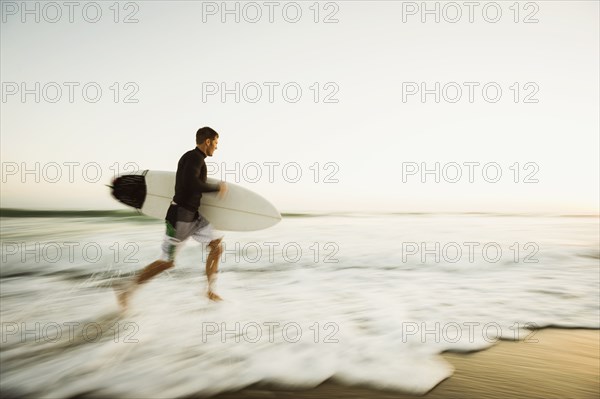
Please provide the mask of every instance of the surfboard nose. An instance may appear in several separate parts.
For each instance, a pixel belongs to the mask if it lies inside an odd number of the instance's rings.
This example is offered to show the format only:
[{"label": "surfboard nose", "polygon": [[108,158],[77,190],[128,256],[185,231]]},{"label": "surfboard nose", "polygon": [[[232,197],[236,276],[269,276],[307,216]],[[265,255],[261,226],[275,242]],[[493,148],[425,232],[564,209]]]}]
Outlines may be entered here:
[{"label": "surfboard nose", "polygon": [[111,194],[115,199],[124,204],[138,209],[142,208],[147,192],[147,188],[145,179],[145,175],[135,174],[127,174],[125,175],[120,175],[113,180],[111,188],[112,190]]}]

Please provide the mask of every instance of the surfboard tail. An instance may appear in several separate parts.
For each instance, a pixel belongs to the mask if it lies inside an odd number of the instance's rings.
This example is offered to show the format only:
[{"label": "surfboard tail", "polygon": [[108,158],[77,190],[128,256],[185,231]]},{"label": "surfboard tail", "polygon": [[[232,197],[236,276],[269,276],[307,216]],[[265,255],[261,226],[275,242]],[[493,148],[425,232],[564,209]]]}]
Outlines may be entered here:
[{"label": "surfboard tail", "polygon": [[128,174],[126,175],[122,175],[117,177],[113,180],[111,193],[113,197],[123,204],[133,207],[137,209],[141,209],[146,198],[147,192],[147,188],[145,178],[145,174],[139,175]]}]

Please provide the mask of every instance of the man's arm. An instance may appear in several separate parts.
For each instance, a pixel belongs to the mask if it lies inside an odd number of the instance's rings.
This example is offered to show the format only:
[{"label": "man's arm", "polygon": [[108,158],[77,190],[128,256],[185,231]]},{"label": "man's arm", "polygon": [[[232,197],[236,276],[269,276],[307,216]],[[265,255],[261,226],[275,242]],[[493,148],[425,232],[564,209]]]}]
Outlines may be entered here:
[{"label": "man's arm", "polygon": [[185,183],[188,188],[189,192],[214,192],[220,190],[220,184],[215,184],[204,182],[200,179],[201,169],[197,163],[190,159],[186,159],[184,164],[183,173]]}]

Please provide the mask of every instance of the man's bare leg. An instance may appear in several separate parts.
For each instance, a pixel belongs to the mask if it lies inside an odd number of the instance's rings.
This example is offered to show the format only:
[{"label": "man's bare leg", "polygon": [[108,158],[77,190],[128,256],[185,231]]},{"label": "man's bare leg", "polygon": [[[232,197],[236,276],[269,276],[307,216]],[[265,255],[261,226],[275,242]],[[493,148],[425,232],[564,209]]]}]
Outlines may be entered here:
[{"label": "man's bare leg", "polygon": [[208,291],[207,295],[209,299],[215,301],[219,301],[223,299],[214,292],[214,285],[216,281],[219,261],[222,252],[221,239],[217,239],[212,241],[208,245],[209,249],[209,253],[207,259],[206,268],[206,272],[208,284]]},{"label": "man's bare leg", "polygon": [[134,280],[131,286],[119,293],[118,297],[118,301],[120,305],[123,309],[127,309],[128,302],[131,295],[140,285],[148,281],[153,277],[170,268],[174,267],[174,263],[175,262],[171,261],[158,260],[145,267],[142,271]]}]

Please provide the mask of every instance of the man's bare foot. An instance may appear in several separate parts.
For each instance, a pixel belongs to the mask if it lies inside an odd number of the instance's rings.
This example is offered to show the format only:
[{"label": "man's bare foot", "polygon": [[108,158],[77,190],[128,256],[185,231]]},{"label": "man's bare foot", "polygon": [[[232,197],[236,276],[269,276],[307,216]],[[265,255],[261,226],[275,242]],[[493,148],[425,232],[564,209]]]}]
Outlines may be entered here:
[{"label": "man's bare foot", "polygon": [[221,301],[223,300],[220,296],[215,293],[211,291],[209,291],[207,295],[210,300],[215,301]]},{"label": "man's bare foot", "polygon": [[128,289],[127,288],[122,291],[118,293],[117,294],[117,298],[119,305],[121,308],[121,310],[126,310],[128,305],[128,302],[130,294]]},{"label": "man's bare foot", "polygon": [[121,288],[116,294],[118,303],[121,308],[121,310],[125,311],[129,304],[132,294],[134,293],[138,286],[134,280],[130,280],[125,282]]}]

